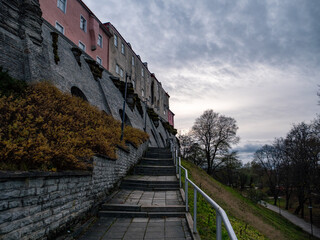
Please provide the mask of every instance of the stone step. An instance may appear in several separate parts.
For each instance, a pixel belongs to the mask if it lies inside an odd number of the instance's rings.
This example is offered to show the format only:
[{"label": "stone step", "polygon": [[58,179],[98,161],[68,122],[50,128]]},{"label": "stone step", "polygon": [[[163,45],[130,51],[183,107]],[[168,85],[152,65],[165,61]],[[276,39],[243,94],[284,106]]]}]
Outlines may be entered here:
[{"label": "stone step", "polygon": [[149,147],[148,150],[148,152],[157,153],[171,153],[171,152],[170,148],[163,148]]},{"label": "stone step", "polygon": [[179,188],[179,183],[177,182],[164,182],[152,183],[141,181],[131,181],[125,180],[121,183],[120,188],[123,189],[133,189],[142,190],[155,191],[174,190],[178,190]]},{"label": "stone step", "polygon": [[174,171],[175,167],[176,166],[167,166],[151,165],[138,165],[134,168],[137,169],[153,170],[160,170],[158,171],[167,170],[171,170],[173,169]]},{"label": "stone step", "polygon": [[161,181],[138,180],[129,179],[125,179],[121,182],[123,183],[136,184],[147,185],[145,184],[150,185],[173,185],[178,184],[178,180],[170,181],[163,180]]},{"label": "stone step", "polygon": [[165,191],[178,190],[179,188],[179,183],[178,186],[157,186],[153,187],[147,186],[128,185],[121,185],[120,188],[121,189],[135,190],[150,191]]},{"label": "stone step", "polygon": [[170,153],[158,153],[150,152],[146,152],[145,157],[148,158],[154,158],[161,159],[172,158],[172,154]]},{"label": "stone step", "polygon": [[103,204],[102,206],[102,210],[105,211],[117,211],[136,212],[181,212],[185,212],[185,207],[184,205],[180,205],[160,206],[140,205],[135,205],[117,204]]},{"label": "stone step", "polygon": [[134,170],[134,174],[139,175],[157,176],[174,176],[175,174],[175,169],[171,170],[165,170],[149,169],[141,169],[139,168]]},{"label": "stone step", "polygon": [[141,163],[140,161],[140,165],[150,165],[167,166],[173,166],[174,164],[173,160],[169,158],[170,159],[162,159],[146,158],[142,158]]},{"label": "stone step", "polygon": [[121,211],[100,211],[99,213],[99,217],[115,217],[122,218],[120,217],[133,218],[154,218],[173,217],[185,217],[185,212],[139,212]]}]

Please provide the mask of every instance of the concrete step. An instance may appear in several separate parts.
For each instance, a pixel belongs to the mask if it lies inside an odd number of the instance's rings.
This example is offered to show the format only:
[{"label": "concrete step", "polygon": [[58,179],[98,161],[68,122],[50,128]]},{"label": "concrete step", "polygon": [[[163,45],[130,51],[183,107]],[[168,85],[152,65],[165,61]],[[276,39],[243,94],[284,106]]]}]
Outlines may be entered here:
[{"label": "concrete step", "polygon": [[136,170],[135,169],[134,174],[139,175],[143,175],[143,176],[147,175],[152,176],[174,176],[175,174],[175,172],[173,171],[155,171],[157,170],[151,171],[152,170],[146,171],[148,170],[143,170],[139,169],[141,170]]},{"label": "concrete step", "polygon": [[167,166],[151,165],[138,165],[134,168],[137,169],[152,170],[166,171],[167,170],[175,170],[175,166]]},{"label": "concrete step", "polygon": [[178,190],[179,188],[179,184],[176,180],[176,182],[163,182],[151,183],[144,181],[131,181],[125,180],[121,183],[120,188],[123,189],[135,189],[140,190],[155,191],[160,190],[158,191],[173,190]]},{"label": "concrete step", "polygon": [[173,166],[174,164],[173,160],[171,158],[165,159],[146,158],[142,158],[141,163],[140,161],[140,165],[150,165],[167,166]]},{"label": "concrete step", "polygon": [[162,206],[138,205],[115,204],[103,204],[102,206],[102,210],[105,211],[116,211],[135,212],[181,212],[185,212],[185,206],[183,205],[178,205]]},{"label": "concrete step", "polygon": [[121,184],[120,189],[136,190],[149,191],[165,191],[178,190],[179,188],[179,184],[176,186],[144,186]]},{"label": "concrete step", "polygon": [[99,217],[115,217],[122,218],[120,217],[133,218],[135,217],[140,218],[148,218],[146,217],[153,218],[173,217],[185,217],[185,212],[138,212],[120,211],[100,211],[99,213]]},{"label": "concrete step", "polygon": [[159,159],[172,158],[172,154],[170,153],[158,153],[150,152],[146,152],[145,157],[148,158],[155,158]]},{"label": "concrete step", "polygon": [[148,150],[148,152],[157,153],[171,153],[171,152],[170,148],[163,148],[149,147]]},{"label": "concrete step", "polygon": [[125,179],[121,182],[123,183],[136,184],[141,185],[139,184],[143,185],[147,184],[148,185],[173,185],[178,184],[178,180],[170,181],[164,181],[166,180],[160,181],[138,180],[129,179]]}]

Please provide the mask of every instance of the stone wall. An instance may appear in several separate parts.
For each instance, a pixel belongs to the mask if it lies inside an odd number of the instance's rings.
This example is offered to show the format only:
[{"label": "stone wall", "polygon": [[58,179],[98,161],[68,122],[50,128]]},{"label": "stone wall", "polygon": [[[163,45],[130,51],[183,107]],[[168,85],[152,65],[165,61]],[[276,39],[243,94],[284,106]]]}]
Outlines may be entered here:
[{"label": "stone wall", "polygon": [[84,217],[95,207],[102,203],[116,185],[127,173],[130,168],[139,160],[147,146],[146,142],[137,149],[130,144],[128,146],[130,151],[117,150],[118,159],[114,160],[107,159],[100,157],[94,157],[93,162],[94,167],[92,172],[77,172],[53,173],[37,172],[15,173],[0,172],[0,240],[21,239],[41,239],[54,238],[57,232],[68,229],[68,227],[80,218]]}]

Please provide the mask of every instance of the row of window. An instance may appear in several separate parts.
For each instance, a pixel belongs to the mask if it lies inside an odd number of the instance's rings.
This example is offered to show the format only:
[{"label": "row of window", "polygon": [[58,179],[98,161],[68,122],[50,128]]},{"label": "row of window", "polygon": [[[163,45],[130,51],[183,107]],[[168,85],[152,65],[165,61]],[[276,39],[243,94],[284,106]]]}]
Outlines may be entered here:
[{"label": "row of window", "polygon": [[[57,30],[63,34],[64,34],[64,28],[60,23],[56,21],[56,25],[55,26]],[[103,39],[102,35],[98,34],[98,36],[97,45],[101,47],[102,49],[103,43]]]},{"label": "row of window", "polygon": [[[57,7],[65,13],[66,13],[67,1],[68,0],[57,0]],[[81,14],[80,17],[80,29],[81,29],[85,32],[87,32],[87,20]],[[102,49],[103,45],[103,39],[102,35],[98,34],[98,36],[97,45],[101,47]],[[56,26],[57,30],[64,34],[64,28],[60,23],[56,22]]]},{"label": "row of window", "polygon": [[[118,47],[118,37],[115,33],[114,35],[114,43],[115,47]],[[121,52],[124,56],[125,54],[125,46],[122,42],[121,44]],[[131,61],[133,67],[135,64],[135,58],[133,55]],[[141,76],[144,77],[144,68],[141,68]]]}]

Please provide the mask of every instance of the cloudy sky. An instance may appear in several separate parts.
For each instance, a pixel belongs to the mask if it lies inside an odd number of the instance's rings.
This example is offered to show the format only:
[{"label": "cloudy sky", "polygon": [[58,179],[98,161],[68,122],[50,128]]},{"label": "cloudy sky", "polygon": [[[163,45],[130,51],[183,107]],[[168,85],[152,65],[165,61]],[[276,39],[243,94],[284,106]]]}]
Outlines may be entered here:
[{"label": "cloudy sky", "polygon": [[317,95],[320,73],[320,0],[314,0],[196,0],[83,0],[102,22],[111,22],[148,65],[150,71],[154,72],[170,95],[170,107],[175,114],[175,127],[182,131],[191,128],[194,122],[205,110],[210,109],[236,119],[239,127],[238,134],[242,140],[237,147],[244,161],[250,160],[250,154],[263,144],[272,142],[275,137],[285,136],[293,124],[304,121],[309,122],[320,112]]}]

